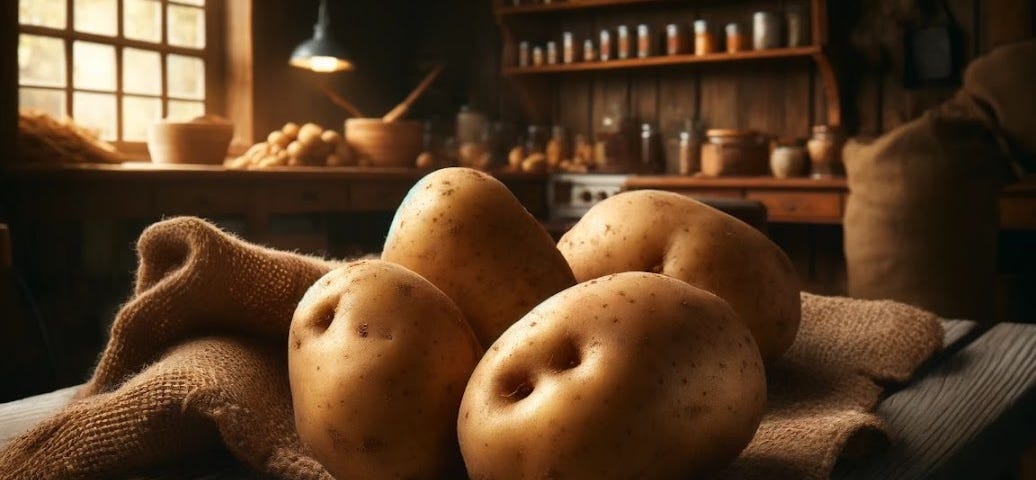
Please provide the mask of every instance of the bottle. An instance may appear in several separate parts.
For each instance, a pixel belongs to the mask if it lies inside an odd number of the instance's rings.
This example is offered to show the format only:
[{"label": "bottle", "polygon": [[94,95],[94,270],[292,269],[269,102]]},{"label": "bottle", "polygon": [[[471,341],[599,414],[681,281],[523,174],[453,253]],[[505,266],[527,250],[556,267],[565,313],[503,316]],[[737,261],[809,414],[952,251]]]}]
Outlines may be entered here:
[{"label": "bottle", "polygon": [[743,34],[741,33],[739,24],[735,23],[729,23],[726,27],[726,49],[728,53],[736,53],[744,51],[746,46],[746,40]]},{"label": "bottle", "polygon": [[695,41],[695,55],[705,55],[713,53],[715,50],[713,35],[708,31],[708,25],[706,21],[702,19],[694,21]]},{"label": "bottle", "polygon": [[587,39],[584,41],[583,54],[583,60],[588,62],[596,60],[596,54],[594,44],[591,39]]},{"label": "bottle", "polygon": [[563,63],[568,64],[574,63],[575,59],[575,50],[574,37],[572,32],[564,32],[563,34],[562,47],[563,53],[562,57]]},{"label": "bottle", "polygon": [[659,170],[660,160],[660,146],[659,135],[657,131],[651,123],[644,123],[641,125],[639,165],[637,169],[638,173],[655,173]]},{"label": "bottle", "polygon": [[599,38],[599,59],[602,61],[606,61],[610,60],[612,48],[610,32],[606,29],[600,31]]},{"label": "bottle", "polygon": [[455,136],[458,143],[462,145],[468,143],[481,144],[487,127],[486,115],[468,105],[463,105],[457,114]]},{"label": "bottle", "polygon": [[530,64],[530,45],[528,41],[523,41],[519,43],[518,60],[518,67],[528,67]]},{"label": "bottle", "polygon": [[699,128],[693,126],[687,130],[681,131],[679,137],[678,170],[681,175],[693,175],[700,171],[701,141],[701,133]]},{"label": "bottle", "polygon": [[637,54],[638,58],[646,58],[652,56],[654,53],[652,38],[650,28],[647,24],[640,24],[637,28]]},{"label": "bottle", "polygon": [[781,45],[781,30],[782,18],[775,13],[766,11],[758,11],[753,16],[753,49],[759,50],[779,48]]},{"label": "bottle", "polygon": [[558,55],[557,44],[553,41],[549,41],[546,45],[546,63],[549,65],[553,65],[558,63]]},{"label": "bottle", "polygon": [[625,25],[621,25],[617,27],[617,59],[627,59],[630,57],[631,45],[628,27]]},{"label": "bottle", "polygon": [[677,55],[683,53],[685,46],[685,41],[683,32],[678,24],[673,23],[666,25],[666,55]]}]

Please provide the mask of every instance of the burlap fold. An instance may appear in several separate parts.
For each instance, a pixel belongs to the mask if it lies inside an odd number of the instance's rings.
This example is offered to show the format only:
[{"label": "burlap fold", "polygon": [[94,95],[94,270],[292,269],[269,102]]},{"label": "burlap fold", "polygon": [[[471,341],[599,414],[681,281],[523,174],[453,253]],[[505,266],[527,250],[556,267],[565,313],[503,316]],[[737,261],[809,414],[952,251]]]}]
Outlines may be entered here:
[{"label": "burlap fold", "polygon": [[[135,294],[116,316],[110,340],[92,379],[84,386],[80,399],[0,450],[0,478],[86,478],[109,477],[160,466],[222,445],[250,469],[284,479],[329,479],[327,472],[305,453],[294,430],[286,370],[286,335],[294,307],[307,288],[334,264],[313,258],[251,246],[196,218],[178,218],[156,224],[145,231],[139,242],[140,263]],[[769,410],[753,442],[723,476],[734,478],[825,478],[850,441],[862,432],[881,433],[882,422],[871,412],[883,389],[877,382],[903,382],[940,344],[942,332],[933,315],[898,304],[803,295],[803,323],[795,344],[783,359],[768,368]]]}]

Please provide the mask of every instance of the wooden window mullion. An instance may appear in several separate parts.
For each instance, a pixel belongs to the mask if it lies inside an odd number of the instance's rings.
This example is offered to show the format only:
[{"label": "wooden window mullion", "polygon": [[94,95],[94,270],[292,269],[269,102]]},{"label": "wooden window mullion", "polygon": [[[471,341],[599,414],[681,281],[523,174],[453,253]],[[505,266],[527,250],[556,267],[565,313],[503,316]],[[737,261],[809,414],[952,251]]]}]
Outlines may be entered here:
[{"label": "wooden window mullion", "polygon": [[73,31],[74,19],[74,0],[66,0],[66,22],[65,29],[66,35],[64,39],[65,61],[65,70],[66,75],[65,82],[65,115],[73,119],[73,97],[74,77],[73,72],[74,68],[73,53],[73,41],[71,35]]},{"label": "wooden window mullion", "polygon": [[[161,91],[160,89],[162,118],[168,117],[169,113],[168,86],[167,74],[168,70],[168,58],[169,52],[163,51],[160,55],[160,75]],[[168,47],[168,32],[169,28],[167,2],[166,0],[159,0],[161,20],[161,37],[160,42],[164,47]]]},{"label": "wooden window mullion", "polygon": [[115,47],[115,73],[116,77],[115,81],[116,89],[115,95],[116,105],[116,136],[117,140],[122,141],[124,137],[123,94],[123,58],[124,46],[123,48],[124,32],[123,28],[124,20],[124,0],[116,0],[117,41]]}]

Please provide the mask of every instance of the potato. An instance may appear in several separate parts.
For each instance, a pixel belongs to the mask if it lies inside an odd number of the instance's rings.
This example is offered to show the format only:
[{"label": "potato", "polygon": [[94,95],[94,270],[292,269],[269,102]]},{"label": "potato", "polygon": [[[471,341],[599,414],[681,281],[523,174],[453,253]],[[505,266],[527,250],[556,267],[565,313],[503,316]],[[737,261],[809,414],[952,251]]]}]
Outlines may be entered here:
[{"label": "potato", "polygon": [[337,146],[341,140],[341,135],[337,131],[333,130],[325,130],[321,135],[321,140],[325,143],[333,147]]},{"label": "potato", "polygon": [[508,165],[510,169],[516,171],[520,171],[523,162],[526,156],[524,147],[520,146],[514,146],[510,151],[508,155]]},{"label": "potato", "polygon": [[282,127],[281,131],[285,134],[292,140],[294,140],[298,137],[300,129],[299,125],[293,122],[288,122]]},{"label": "potato", "polygon": [[529,173],[545,173],[548,169],[548,163],[545,155],[540,153],[535,153],[526,158],[522,163],[522,171]]},{"label": "potato", "polygon": [[416,159],[415,164],[416,168],[425,169],[430,169],[435,167],[437,162],[436,163],[435,156],[431,153],[427,151],[420,153]]},{"label": "potato", "polygon": [[667,276],[640,272],[625,272],[579,284],[548,299],[508,329],[488,350],[471,376],[462,401],[458,423],[459,442],[470,478],[657,479],[661,480],[699,478],[728,465],[751,440],[764,412],[766,392],[764,368],[751,334],[727,303],[714,295]]},{"label": "potato", "polygon": [[632,191],[613,196],[593,206],[572,229],[562,237],[558,245],[579,282],[613,273],[631,271],[652,271],[671,276],[718,295],[729,303],[752,332],[765,361],[771,361],[781,356],[793,342],[800,322],[799,280],[788,257],[762,233],[742,222],[709,206],[675,193],[655,191]]},{"label": "potato", "polygon": [[292,144],[292,139],[281,131],[277,130],[270,133],[267,138],[267,142],[270,144],[276,145],[282,148],[287,147],[291,142]]},{"label": "potato", "polygon": [[467,380],[482,351],[454,302],[430,283],[403,267],[379,260],[357,261],[329,272],[308,290],[295,311],[290,330],[288,354],[289,374],[297,430],[301,441],[336,478],[390,479],[401,478],[427,479],[456,478],[461,466],[456,434],[456,420],[460,400]]},{"label": "potato", "polygon": [[414,185],[398,209],[391,225],[381,258],[404,266],[423,276],[446,293],[461,309],[483,346],[490,344],[509,326],[546,298],[574,283],[572,273],[549,235],[502,183],[487,174],[464,168],[447,168],[430,173]]},{"label": "potato", "polygon": [[312,123],[306,123],[299,129],[297,141],[301,143],[305,147],[313,147],[318,143],[322,143],[320,138],[324,130],[323,128],[316,124]]}]

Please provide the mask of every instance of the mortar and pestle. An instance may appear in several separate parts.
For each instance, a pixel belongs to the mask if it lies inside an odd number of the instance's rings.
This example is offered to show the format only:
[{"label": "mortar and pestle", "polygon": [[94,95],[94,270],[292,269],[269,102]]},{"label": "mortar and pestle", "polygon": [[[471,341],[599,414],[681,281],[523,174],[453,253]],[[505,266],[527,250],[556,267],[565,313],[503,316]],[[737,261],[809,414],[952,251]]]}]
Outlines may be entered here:
[{"label": "mortar and pestle", "polygon": [[438,66],[427,74],[420,84],[399,104],[381,118],[365,118],[360,111],[343,99],[328,92],[334,102],[356,117],[345,120],[344,128],[344,138],[358,158],[367,158],[370,166],[389,167],[414,167],[416,159],[423,149],[423,125],[421,121],[401,120],[411,106],[430,85],[441,72],[444,67]]}]

